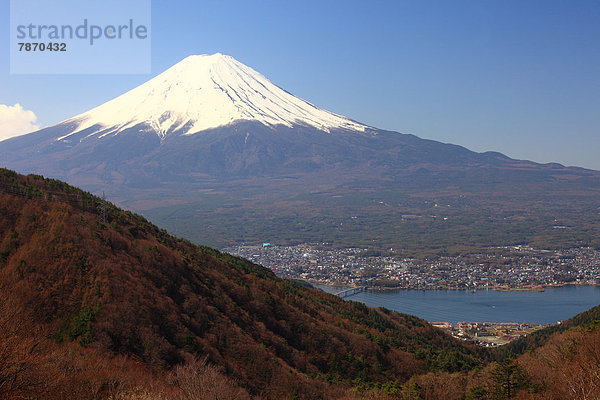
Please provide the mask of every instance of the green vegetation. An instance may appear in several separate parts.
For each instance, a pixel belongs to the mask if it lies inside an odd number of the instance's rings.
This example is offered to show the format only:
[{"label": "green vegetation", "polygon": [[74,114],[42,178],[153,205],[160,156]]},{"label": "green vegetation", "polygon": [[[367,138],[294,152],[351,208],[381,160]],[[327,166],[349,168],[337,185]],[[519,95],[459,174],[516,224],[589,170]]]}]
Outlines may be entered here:
[{"label": "green vegetation", "polygon": [[74,315],[72,318],[62,325],[58,332],[54,336],[54,340],[59,343],[67,338],[71,340],[76,340],[80,345],[85,346],[91,342],[91,333],[92,323],[94,320],[95,316],[99,310],[99,304],[94,310],[85,304],[78,314]]},{"label": "green vegetation", "polygon": [[[268,241],[283,245],[327,242],[338,247],[362,247],[377,252],[393,249],[394,253],[412,257],[450,256],[475,252],[494,246],[528,244],[537,248],[552,249],[588,246],[600,248],[600,217],[597,191],[569,193],[566,187],[558,193],[540,183],[539,187],[500,186],[496,188],[484,187],[471,188],[476,192],[463,195],[464,189],[456,188],[441,194],[424,194],[410,187],[385,191],[368,189],[355,191],[342,186],[323,193],[303,194],[290,197],[289,193],[273,187],[269,198],[258,201],[260,194],[241,188],[236,198],[226,194],[213,194],[188,203],[146,210],[144,214],[150,219],[175,234],[206,245],[221,247]],[[242,202],[238,198],[250,198],[254,201]]]}]

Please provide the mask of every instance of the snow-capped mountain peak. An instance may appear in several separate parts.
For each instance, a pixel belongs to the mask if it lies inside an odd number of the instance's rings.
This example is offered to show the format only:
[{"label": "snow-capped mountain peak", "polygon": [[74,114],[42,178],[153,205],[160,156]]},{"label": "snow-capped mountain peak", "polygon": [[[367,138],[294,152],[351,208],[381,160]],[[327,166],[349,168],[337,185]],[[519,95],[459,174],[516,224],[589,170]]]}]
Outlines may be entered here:
[{"label": "snow-capped mountain peak", "polygon": [[139,124],[146,124],[161,137],[175,131],[188,135],[242,120],[258,121],[268,126],[283,125],[308,125],[327,132],[333,129],[343,129],[365,131],[368,127],[341,116],[319,108],[281,89],[259,73],[229,56],[218,53],[211,55],[197,55],[189,56],[161,74],[132,90],[104,104],[64,122],[77,123],[77,129],[61,139],[96,125],[103,126],[103,135],[114,133]]}]

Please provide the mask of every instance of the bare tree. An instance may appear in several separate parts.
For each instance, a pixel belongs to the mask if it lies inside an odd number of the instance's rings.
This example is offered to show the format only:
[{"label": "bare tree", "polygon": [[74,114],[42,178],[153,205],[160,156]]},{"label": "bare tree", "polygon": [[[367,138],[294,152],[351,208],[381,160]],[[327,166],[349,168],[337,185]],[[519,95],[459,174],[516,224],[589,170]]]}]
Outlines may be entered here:
[{"label": "bare tree", "polygon": [[194,400],[237,400],[250,399],[250,396],[242,389],[236,385],[235,381],[223,375],[218,367],[207,362],[207,357],[200,359],[193,359],[182,365],[175,367],[171,374],[172,381],[181,391],[182,396],[181,399]]},{"label": "bare tree", "polygon": [[5,294],[8,292],[0,289],[0,293],[5,293],[0,299],[0,398],[16,391],[35,384],[30,378],[30,373],[34,364],[39,361],[37,357],[34,353],[41,341],[35,339],[35,332],[31,332],[31,327],[26,326],[23,307],[11,297]]}]

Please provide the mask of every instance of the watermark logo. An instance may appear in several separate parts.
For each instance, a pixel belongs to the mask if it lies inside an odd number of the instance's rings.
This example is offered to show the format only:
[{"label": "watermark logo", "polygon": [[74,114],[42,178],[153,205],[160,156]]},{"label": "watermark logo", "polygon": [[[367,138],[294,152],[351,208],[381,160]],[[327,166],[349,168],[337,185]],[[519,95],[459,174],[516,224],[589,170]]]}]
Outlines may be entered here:
[{"label": "watermark logo", "polygon": [[11,74],[134,74],[150,72],[151,35],[150,16],[150,0],[104,0],[100,1],[78,0],[11,0],[10,39],[10,60]]}]

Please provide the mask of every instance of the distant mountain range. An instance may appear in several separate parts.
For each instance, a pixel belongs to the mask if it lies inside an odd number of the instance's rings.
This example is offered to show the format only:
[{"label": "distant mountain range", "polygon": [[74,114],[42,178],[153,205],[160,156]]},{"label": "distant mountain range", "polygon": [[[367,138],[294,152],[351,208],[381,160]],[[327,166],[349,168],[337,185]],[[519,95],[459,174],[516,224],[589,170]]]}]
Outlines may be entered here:
[{"label": "distant mountain range", "polygon": [[[277,242],[331,242],[335,244],[392,247],[411,253],[427,250],[442,253],[460,251],[464,248],[527,242],[541,246],[598,245],[600,172],[511,159],[496,152],[476,153],[461,147],[370,127],[321,109],[277,87],[259,73],[228,56],[217,54],[189,57],[144,84],[100,106],[57,125],[24,136],[0,142],[0,162],[13,169],[62,179],[97,193],[104,192],[121,205],[142,212],[158,224],[198,242],[219,245],[266,240]],[[558,231],[556,225],[570,227]]]}]

